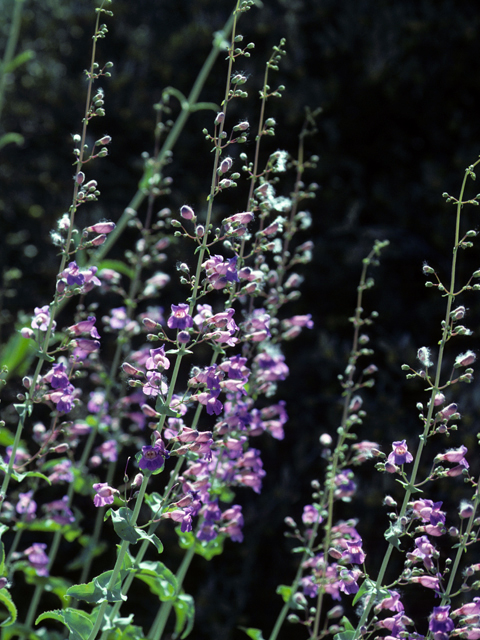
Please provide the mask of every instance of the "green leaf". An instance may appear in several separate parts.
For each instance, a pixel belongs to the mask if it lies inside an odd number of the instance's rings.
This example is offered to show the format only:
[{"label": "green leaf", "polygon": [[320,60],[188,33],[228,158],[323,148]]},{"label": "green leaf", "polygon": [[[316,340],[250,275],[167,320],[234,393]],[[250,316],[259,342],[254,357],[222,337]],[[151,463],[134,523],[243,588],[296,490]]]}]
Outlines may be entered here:
[{"label": "green leaf", "polygon": [[392,524],[389,528],[384,534],[385,539],[391,544],[399,550],[401,550],[401,546],[400,543],[399,538],[402,532],[402,528],[398,525]]},{"label": "green leaf", "polygon": [[59,610],[48,611],[42,614],[36,619],[35,624],[37,624],[46,619],[53,619],[64,624],[69,629],[70,633],[69,640],[88,640],[88,639],[93,628],[92,616],[83,611],[69,608],[63,611]]},{"label": "green leaf", "polygon": [[14,403],[14,407],[20,417],[25,418],[31,415],[32,411],[32,407],[31,403]]},{"label": "green leaf", "polygon": [[239,627],[240,630],[244,631],[247,635],[249,637],[253,640],[264,640],[261,629],[251,628]]},{"label": "green leaf", "polygon": [[147,584],[151,592],[155,595],[162,601],[175,600],[178,589],[178,584],[175,575],[162,563],[158,561],[155,562],[145,561],[140,564],[139,571],[137,571],[135,576]]},{"label": "green leaf", "polygon": [[5,134],[0,137],[0,149],[9,144],[13,144],[22,145],[24,141],[24,137],[20,134],[11,132]]},{"label": "green leaf", "polygon": [[366,594],[376,593],[376,584],[369,579],[365,579],[355,596],[351,605],[355,605],[361,597],[362,597]]},{"label": "green leaf", "polygon": [[99,272],[103,269],[110,269],[117,272],[122,274],[133,280],[135,276],[135,273],[133,269],[124,263],[118,260],[102,260],[97,265]]},{"label": "green leaf", "polygon": [[159,554],[162,553],[164,548],[162,543],[158,537],[154,534],[149,534],[142,529],[136,527],[136,531],[141,539],[150,541],[156,548]]},{"label": "green leaf", "polygon": [[154,517],[157,516],[163,505],[163,498],[157,492],[153,492],[150,494],[145,494],[145,501],[151,510]]},{"label": "green leaf", "polygon": [[339,633],[334,636],[333,640],[353,640],[355,636],[355,631],[345,631],[340,633]]},{"label": "green leaf", "polygon": [[[15,372],[20,376],[25,375],[33,359],[36,348],[35,342],[22,336],[18,331],[11,335],[6,344],[1,347],[0,356],[0,369],[5,366],[9,369],[5,380]],[[10,133],[4,135],[0,140],[0,148],[10,142],[23,143],[23,137],[18,134]],[[8,136],[10,139],[5,141]]]},{"label": "green leaf", "polygon": [[35,52],[32,50],[25,50],[13,58],[6,66],[3,73],[10,73],[23,64],[27,63],[31,59],[35,57]]},{"label": "green leaf", "polygon": [[157,396],[156,404],[155,405],[155,409],[158,413],[162,415],[166,415],[168,417],[180,417],[178,413],[173,410],[166,404],[161,400],[160,396]]},{"label": "green leaf", "polygon": [[405,482],[397,478],[396,481],[400,483],[405,490],[408,491],[413,494],[423,493],[423,490],[422,490],[407,482]]},{"label": "green leaf", "polygon": [[345,630],[348,631],[354,631],[355,629],[346,616],[343,616],[341,622],[343,625]]},{"label": "green leaf", "polygon": [[216,112],[220,111],[220,107],[215,103],[207,102],[199,102],[190,106],[190,112],[194,112],[200,110],[212,110]]},{"label": "green leaf", "polygon": [[176,614],[175,631],[175,635],[177,636],[181,633],[180,639],[182,640],[188,636],[192,630],[194,625],[195,612],[194,601],[191,595],[185,594],[181,594],[175,599],[173,606]]},{"label": "green leaf", "polygon": [[116,511],[109,509],[105,517],[111,516],[114,528],[115,531],[120,538],[132,544],[136,544],[140,538],[140,536],[135,527],[130,524],[130,522],[133,512],[127,507],[121,507]]},{"label": "green leaf", "polygon": [[[0,624],[0,626],[9,626],[15,623],[18,614],[17,609],[15,605],[12,600],[11,596],[9,592],[6,588],[0,589],[0,601],[6,608],[9,614],[8,618]],[[3,551],[3,544],[2,549]]]},{"label": "green leaf", "polygon": [[184,549],[189,549],[193,544],[195,547],[195,553],[203,557],[207,560],[211,560],[214,556],[222,554],[225,537],[225,535],[218,535],[214,540],[208,541],[197,540],[192,532],[182,533],[179,525],[175,530],[179,538],[179,546]]},{"label": "green leaf", "polygon": [[114,602],[124,601],[128,598],[121,594],[121,576],[118,576],[117,581],[114,588],[109,588],[109,584],[114,571],[110,570],[101,574],[88,583],[84,584],[75,585],[69,588],[66,594],[79,600],[83,600],[91,604],[99,604],[105,601]]},{"label": "green leaf", "polygon": [[293,590],[291,586],[283,585],[279,585],[276,590],[277,594],[281,595],[281,596],[285,603],[289,602],[293,593]]}]

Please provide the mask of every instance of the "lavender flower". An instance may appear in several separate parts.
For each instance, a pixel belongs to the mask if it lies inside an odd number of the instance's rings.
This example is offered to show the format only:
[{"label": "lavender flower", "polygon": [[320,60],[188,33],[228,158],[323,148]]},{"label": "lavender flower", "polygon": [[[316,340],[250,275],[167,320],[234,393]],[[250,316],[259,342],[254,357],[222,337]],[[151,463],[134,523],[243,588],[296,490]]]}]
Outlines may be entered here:
[{"label": "lavender flower", "polygon": [[189,307],[186,303],[182,303],[178,305],[171,304],[172,313],[167,322],[168,327],[172,329],[177,329],[182,330],[193,327],[193,319],[191,315],[189,315]]},{"label": "lavender flower", "polygon": [[434,635],[434,640],[447,640],[451,631],[454,629],[454,624],[452,620],[449,616],[450,606],[441,606],[437,607],[434,607],[433,612],[429,619],[429,629]]},{"label": "lavender flower", "polygon": [[151,472],[157,471],[161,469],[165,463],[165,459],[169,458],[170,454],[165,448],[161,440],[157,440],[156,444],[152,446],[148,445],[142,447],[142,453],[140,458],[138,461],[138,465],[141,470],[145,469]]},{"label": "lavender flower", "polygon": [[387,460],[391,464],[398,465],[402,465],[413,461],[413,457],[411,453],[408,452],[408,448],[406,443],[406,439],[401,441],[396,441],[392,443],[393,451],[389,455]]},{"label": "lavender flower", "polygon": [[29,563],[33,566],[36,571],[37,575],[45,577],[49,575],[48,568],[49,561],[48,557],[45,552],[47,545],[44,543],[33,543],[32,546],[25,550],[24,552],[28,559]]},{"label": "lavender flower", "polygon": [[106,483],[97,483],[93,485],[93,489],[96,491],[96,495],[94,497],[94,507],[102,507],[114,503],[114,495],[119,492],[110,486]]}]

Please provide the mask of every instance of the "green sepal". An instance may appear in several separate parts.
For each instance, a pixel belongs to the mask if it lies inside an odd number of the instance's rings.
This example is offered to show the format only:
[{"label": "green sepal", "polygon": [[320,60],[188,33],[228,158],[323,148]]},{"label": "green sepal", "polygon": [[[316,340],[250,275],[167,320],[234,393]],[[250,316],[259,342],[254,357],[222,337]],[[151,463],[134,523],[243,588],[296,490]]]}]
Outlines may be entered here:
[{"label": "green sepal", "polygon": [[83,611],[70,608],[63,610],[56,610],[45,612],[36,619],[35,624],[37,624],[46,619],[53,619],[64,624],[70,630],[69,640],[88,640],[88,639],[93,628],[93,624],[92,616]]},{"label": "green sepal", "polygon": [[162,601],[170,601],[176,599],[178,588],[178,584],[175,576],[162,562],[158,561],[153,562],[149,561],[145,561],[140,564],[135,576],[147,584],[151,592],[155,595]]},{"label": "green sepal", "polygon": [[127,601],[127,597],[121,594],[121,586],[122,580],[119,574],[114,589],[108,587],[114,570],[110,570],[101,574],[88,583],[84,584],[75,585],[69,588],[66,594],[79,600],[83,600],[91,604],[99,604],[105,601],[111,602]]},{"label": "green sepal", "polygon": [[175,637],[178,637],[181,632],[180,639],[182,640],[188,636],[192,630],[194,625],[195,613],[194,599],[189,594],[180,594],[175,600],[173,604],[176,616],[175,629]]}]

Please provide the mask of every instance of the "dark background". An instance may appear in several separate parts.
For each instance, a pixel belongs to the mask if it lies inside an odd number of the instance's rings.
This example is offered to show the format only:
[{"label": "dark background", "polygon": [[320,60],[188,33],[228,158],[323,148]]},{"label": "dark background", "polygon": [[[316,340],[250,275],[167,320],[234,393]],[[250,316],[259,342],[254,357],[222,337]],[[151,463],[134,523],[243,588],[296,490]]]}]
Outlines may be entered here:
[{"label": "dark background", "polygon": [[[366,420],[359,439],[377,440],[388,453],[391,441],[407,438],[413,450],[419,425],[414,404],[426,398],[418,382],[406,382],[400,367],[405,361],[414,366],[417,347],[437,345],[445,301],[432,289],[424,289],[423,260],[447,279],[452,251],[455,209],[441,198],[444,191],[458,195],[465,167],[474,162],[480,153],[479,87],[480,67],[479,14],[471,0],[341,0],[268,0],[242,17],[238,32],[257,45],[250,59],[239,64],[251,76],[246,87],[251,97],[231,110],[232,120],[248,117],[253,126],[264,65],[273,45],[285,36],[288,53],[270,84],[287,86],[281,101],[270,100],[267,113],[278,121],[277,134],[270,146],[295,152],[305,106],[322,108],[317,134],[307,141],[308,152],[320,156],[317,169],[307,176],[322,186],[316,200],[308,203],[314,225],[301,241],[312,237],[316,246],[299,301],[289,309],[294,313],[312,313],[316,328],[285,348],[292,375],[279,391],[287,401],[290,420],[284,442],[265,440],[261,443],[267,474],[261,496],[241,495],[246,517],[244,544],[229,544],[224,555],[208,564],[199,558],[185,588],[196,595],[197,621],[194,638],[241,638],[237,625],[262,627],[268,635],[281,604],[274,588],[294,577],[295,561],[283,536],[285,515],[299,519],[313,478],[321,478],[323,465],[317,438],[325,431],[334,434],[340,415],[340,392],[336,376],[343,371],[351,340],[351,324],[361,263],[377,237],[391,242],[374,274],[378,286],[366,295],[365,308],[379,311],[379,319],[370,333],[379,372],[375,389],[365,394]],[[2,311],[4,341],[18,312],[46,304],[59,261],[48,235],[56,220],[69,206],[73,178],[71,134],[80,131],[86,85],[81,72],[88,64],[94,19],[91,2],[46,0],[40,4],[26,1],[18,51],[31,49],[36,55],[16,72],[8,89],[0,131],[16,131],[26,138],[22,147],[9,146],[0,151],[1,268],[16,266],[23,272]],[[92,124],[92,135],[111,134],[110,157],[93,165],[86,177],[99,179],[102,199],[83,214],[87,224],[103,217],[116,221],[134,194],[142,173],[141,153],[153,149],[154,105],[169,84],[187,94],[210,48],[213,31],[222,28],[233,3],[211,0],[114,2],[107,39],[99,42],[99,62],[114,61],[113,78],[101,82],[106,94],[106,118]],[[167,172],[173,179],[172,193],[165,205],[203,207],[210,179],[209,148],[200,131],[212,121],[211,111],[191,115]],[[392,477],[379,476],[368,462],[360,474],[357,502],[340,507],[342,518],[362,513],[358,531],[369,539],[369,568],[375,573],[383,554],[375,554],[382,540],[385,511],[377,508],[386,492],[397,492]],[[480,398],[476,383],[449,395],[465,415],[459,434],[435,442],[436,452],[463,443],[474,449]],[[475,337],[459,339],[448,357],[470,348],[478,349],[479,298],[472,292],[458,300],[470,309],[465,324],[475,331]],[[220,102],[223,96],[226,66],[221,54],[200,99]],[[437,484],[428,495],[455,511],[461,480]],[[460,283],[479,267],[478,247],[460,254]],[[476,208],[465,208],[464,230],[478,228]],[[139,602],[139,613],[147,620],[154,614]],[[427,616],[415,603],[415,591],[409,612]],[[8,24],[6,19],[0,30],[3,51]],[[478,191],[470,184],[469,198]],[[292,627],[283,637],[293,637]]]}]

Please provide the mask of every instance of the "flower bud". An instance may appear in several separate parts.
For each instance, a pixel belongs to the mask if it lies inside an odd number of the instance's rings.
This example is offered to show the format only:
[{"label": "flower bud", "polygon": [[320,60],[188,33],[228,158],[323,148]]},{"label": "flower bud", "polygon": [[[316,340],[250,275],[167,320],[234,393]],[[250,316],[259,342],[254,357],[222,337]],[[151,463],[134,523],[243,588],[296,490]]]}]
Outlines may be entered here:
[{"label": "flower bud", "polygon": [[83,184],[83,183],[85,179],[85,174],[81,171],[80,171],[76,174],[75,179],[76,183],[80,185]]},{"label": "flower bud", "polygon": [[181,217],[187,220],[194,220],[196,217],[194,212],[192,208],[187,205],[183,205],[180,210],[180,213]]},{"label": "flower bud", "polygon": [[131,376],[138,375],[143,375],[143,372],[136,368],[132,365],[127,362],[125,362],[120,366],[122,366],[122,370],[128,375],[133,375]]},{"label": "flower bud", "polygon": [[90,226],[85,229],[86,232],[92,233],[107,234],[114,230],[116,225],[112,222],[101,222]]},{"label": "flower bud", "polygon": [[215,125],[217,125],[217,126],[224,122],[225,117],[225,113],[223,112],[218,112],[216,117],[215,120]]},{"label": "flower bud", "polygon": [[325,447],[330,447],[333,441],[333,440],[329,433],[325,433],[320,436],[319,440],[321,445]]},{"label": "flower bud", "polygon": [[112,139],[111,136],[107,135],[105,135],[100,139],[95,142],[95,145],[98,146],[106,145],[110,143]]},{"label": "flower bud", "polygon": [[106,234],[102,234],[98,236],[97,236],[91,240],[90,244],[95,247],[100,246],[105,242],[107,238]]}]

